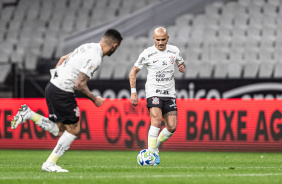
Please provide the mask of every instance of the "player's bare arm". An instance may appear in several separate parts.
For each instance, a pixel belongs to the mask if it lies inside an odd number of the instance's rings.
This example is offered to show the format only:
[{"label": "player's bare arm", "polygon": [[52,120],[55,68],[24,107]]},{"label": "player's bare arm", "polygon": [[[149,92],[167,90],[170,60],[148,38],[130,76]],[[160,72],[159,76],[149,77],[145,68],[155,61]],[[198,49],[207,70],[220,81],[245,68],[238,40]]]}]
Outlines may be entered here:
[{"label": "player's bare arm", "polygon": [[178,68],[181,73],[184,73],[186,68],[186,66],[184,62],[183,63],[178,65]]},{"label": "player's bare arm", "polygon": [[97,107],[101,106],[103,104],[104,98],[103,98],[99,96],[97,97],[91,93],[87,85],[87,83],[89,79],[89,77],[85,74],[81,72],[80,72],[75,84],[74,89],[75,87],[75,90],[79,91],[85,95],[88,99],[92,100]]},{"label": "player's bare arm", "polygon": [[[131,71],[129,75],[129,80],[131,89],[132,88],[136,88],[136,77],[137,73],[142,69],[137,68],[139,67],[134,66]],[[137,106],[138,102],[138,96],[136,92],[135,93],[131,93],[131,102],[133,106]]]},{"label": "player's bare arm", "polygon": [[62,64],[70,55],[72,52],[68,54],[61,57],[57,64],[55,68],[56,68]]}]

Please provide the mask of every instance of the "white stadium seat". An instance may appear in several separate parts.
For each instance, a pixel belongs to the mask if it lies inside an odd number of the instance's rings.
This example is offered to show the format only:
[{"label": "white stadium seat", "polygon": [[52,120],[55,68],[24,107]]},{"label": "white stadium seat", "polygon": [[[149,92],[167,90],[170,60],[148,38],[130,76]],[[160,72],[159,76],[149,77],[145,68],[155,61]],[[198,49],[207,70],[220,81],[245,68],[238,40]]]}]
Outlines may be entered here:
[{"label": "white stadium seat", "polygon": [[113,75],[113,79],[123,79],[128,78],[129,72],[129,66],[125,64],[120,63],[119,65],[114,68]]},{"label": "white stadium seat", "polygon": [[257,60],[253,59],[255,60],[246,60],[245,63],[243,75],[244,78],[255,78],[257,77],[260,64],[258,58]]},{"label": "white stadium seat", "polygon": [[280,61],[281,62],[277,62],[274,67],[274,71],[273,76],[275,78],[282,78],[282,62]]},{"label": "white stadium seat", "polygon": [[246,7],[250,5],[248,4],[251,4],[251,0],[238,0],[238,2],[241,6],[242,5]]},{"label": "white stadium seat", "polygon": [[8,7],[4,7],[1,12],[1,18],[0,16],[1,20],[5,20],[8,21],[12,19],[15,9],[15,7],[11,7],[7,6]]},{"label": "white stadium seat", "polygon": [[110,79],[112,78],[113,70],[114,72],[114,67],[112,63],[103,63],[103,65],[100,65],[99,71],[99,75],[98,78],[101,79]]},{"label": "white stadium seat", "polygon": [[[282,0],[238,0],[236,1],[220,2],[220,1],[209,3],[205,8],[204,13],[194,14],[184,14],[171,21],[175,25],[160,25],[167,27],[170,38],[169,43],[177,46],[181,51],[187,63],[187,72],[183,75],[176,72],[175,78],[266,78],[279,77],[280,68],[280,61],[282,57],[282,10]],[[1,6],[0,17],[0,49],[2,61],[7,61],[22,63],[25,58],[28,68],[31,70],[36,68],[38,58],[51,59],[61,56],[62,51],[58,49],[58,40],[75,32],[102,24],[119,16],[131,13],[153,3],[162,2],[161,0],[150,1],[146,0],[137,1],[129,0],[55,0],[20,0],[13,6]],[[99,73],[96,78],[107,79],[116,78],[120,79],[125,78],[141,52],[149,46],[153,45],[153,31],[157,25],[141,37],[125,38],[121,46],[111,58],[115,63],[126,63],[127,68],[122,66],[102,68],[108,72]],[[144,68],[136,77],[146,79],[147,72]],[[9,44],[3,48],[3,43]]]},{"label": "white stadium seat", "polygon": [[202,78],[210,78],[212,77],[213,67],[214,67],[213,64],[212,64],[208,62],[200,62],[199,71],[199,77]]},{"label": "white stadium seat", "polygon": [[175,63],[175,67],[174,78],[177,79],[183,79],[184,78],[184,74],[180,72],[179,71],[177,66]]},{"label": "white stadium seat", "polygon": [[88,9],[92,9],[94,7],[95,1],[96,0],[83,0],[82,5],[82,7]]},{"label": "white stadium seat", "polygon": [[192,21],[194,16],[191,14],[185,14],[181,16],[176,19],[175,24],[179,26],[188,25],[190,25],[191,21]]},{"label": "white stadium seat", "polygon": [[139,71],[136,77],[138,78],[136,79],[144,79],[142,80],[147,79],[147,77],[148,71],[146,67],[143,67],[145,68],[141,68],[143,69]]},{"label": "white stadium seat", "polygon": [[228,63],[226,62],[216,62],[214,68],[214,73],[213,77],[217,79],[222,79],[227,78],[228,70]]},{"label": "white stadium seat", "polygon": [[16,21],[23,21],[25,19],[26,15],[26,9],[18,7],[15,9],[13,20]]},{"label": "white stadium seat", "polygon": [[275,64],[273,61],[274,60],[270,60],[266,61],[260,64],[260,66],[258,76],[260,78],[271,78],[273,73],[273,71]]},{"label": "white stadium seat", "polygon": [[241,78],[242,74],[243,67],[241,63],[237,62],[230,62],[228,65],[227,70],[228,78],[233,79],[238,78],[236,79]]},{"label": "white stadium seat", "polygon": [[193,61],[187,59],[186,62],[189,64],[186,64],[186,71],[184,75],[184,78],[187,79],[196,79],[198,77],[200,65],[199,61],[195,61],[191,60]]},{"label": "white stadium seat", "polygon": [[25,64],[25,68],[28,70],[35,70],[37,66],[37,61],[39,56],[39,52],[34,50],[30,50],[26,52],[25,57],[25,61],[24,59]]}]

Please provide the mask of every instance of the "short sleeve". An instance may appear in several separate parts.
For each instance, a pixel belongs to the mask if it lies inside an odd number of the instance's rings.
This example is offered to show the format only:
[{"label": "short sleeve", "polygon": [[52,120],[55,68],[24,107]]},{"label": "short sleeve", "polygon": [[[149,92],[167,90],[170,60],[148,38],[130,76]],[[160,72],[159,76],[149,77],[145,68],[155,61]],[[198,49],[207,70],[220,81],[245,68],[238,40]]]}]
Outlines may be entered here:
[{"label": "short sleeve", "polygon": [[146,60],[144,52],[142,52],[139,56],[135,64],[133,65],[135,66],[141,69],[142,69],[145,64],[146,64]]},{"label": "short sleeve", "polygon": [[80,73],[81,72],[85,74],[91,79],[93,76],[95,72],[99,67],[98,63],[96,64],[94,63],[92,59],[88,59],[90,60],[87,60],[86,64],[80,69]]},{"label": "short sleeve", "polygon": [[182,55],[179,49],[178,50],[176,57],[176,62],[178,65],[183,63],[184,61],[182,57]]}]

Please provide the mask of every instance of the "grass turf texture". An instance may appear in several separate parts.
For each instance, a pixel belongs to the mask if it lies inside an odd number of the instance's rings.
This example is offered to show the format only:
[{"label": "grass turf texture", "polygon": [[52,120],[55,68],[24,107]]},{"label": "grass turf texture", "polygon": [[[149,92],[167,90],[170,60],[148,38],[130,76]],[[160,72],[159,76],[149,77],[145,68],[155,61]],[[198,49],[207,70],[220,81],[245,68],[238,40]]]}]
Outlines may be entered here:
[{"label": "grass turf texture", "polygon": [[227,183],[282,183],[282,153],[236,153],[224,152],[220,153],[216,152],[160,152],[161,164],[158,166],[139,166],[136,161],[138,151],[77,151],[69,150],[63,157],[59,159],[58,164],[63,168],[68,169],[71,173],[51,173],[41,172],[41,166],[52,151],[8,150],[0,150],[0,183],[7,184],[11,183],[32,184],[46,184],[50,183],[67,184],[77,183],[81,184],[106,183],[117,184],[132,183],[136,184],[141,183],[178,183],[206,183],[210,184]]}]

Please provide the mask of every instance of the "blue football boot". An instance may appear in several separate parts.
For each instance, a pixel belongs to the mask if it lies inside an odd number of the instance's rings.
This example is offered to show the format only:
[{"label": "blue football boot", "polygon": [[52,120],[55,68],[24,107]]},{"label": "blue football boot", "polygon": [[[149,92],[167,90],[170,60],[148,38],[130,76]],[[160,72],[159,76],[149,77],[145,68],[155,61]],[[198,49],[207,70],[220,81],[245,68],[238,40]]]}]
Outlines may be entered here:
[{"label": "blue football boot", "polygon": [[159,165],[160,163],[159,151],[157,149],[154,154],[155,158],[156,157],[154,165],[155,166]]}]

